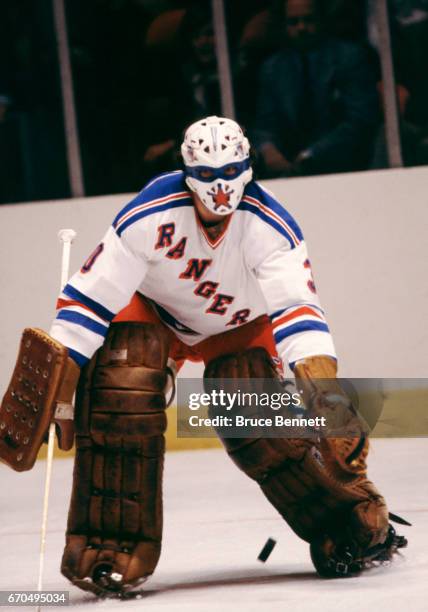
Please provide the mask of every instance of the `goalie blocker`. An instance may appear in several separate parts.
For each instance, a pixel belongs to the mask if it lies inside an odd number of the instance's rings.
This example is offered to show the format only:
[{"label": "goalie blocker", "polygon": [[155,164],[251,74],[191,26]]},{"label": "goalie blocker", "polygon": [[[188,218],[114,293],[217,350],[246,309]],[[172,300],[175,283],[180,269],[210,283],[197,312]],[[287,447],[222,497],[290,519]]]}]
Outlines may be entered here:
[{"label": "goalie blocker", "polygon": [[55,420],[60,449],[68,450],[73,446],[72,399],[81,370],[74,361],[68,357],[68,350],[42,330],[35,328],[26,328],[23,333],[17,360],[10,384],[3,398],[0,409],[0,459],[16,471],[26,471],[33,467],[39,450],[46,437],[51,421]]}]

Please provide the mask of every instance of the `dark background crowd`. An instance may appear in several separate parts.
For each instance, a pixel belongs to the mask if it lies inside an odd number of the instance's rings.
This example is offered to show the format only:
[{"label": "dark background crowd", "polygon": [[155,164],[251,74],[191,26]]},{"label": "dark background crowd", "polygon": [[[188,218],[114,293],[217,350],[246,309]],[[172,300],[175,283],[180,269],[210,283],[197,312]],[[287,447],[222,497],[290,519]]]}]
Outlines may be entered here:
[{"label": "dark background crowd", "polygon": [[[290,177],[388,167],[388,161],[383,119],[383,88],[379,57],[379,39],[375,16],[375,0],[224,0],[237,121],[244,126],[254,147],[254,157],[258,178]],[[86,195],[137,191],[155,173],[180,167],[179,148],[184,128],[191,122],[209,114],[222,114],[210,1],[200,0],[66,0],[66,13],[84,181]],[[3,0],[0,10],[0,203],[70,197],[59,70],[51,0]],[[428,164],[428,0],[389,0],[389,12],[404,165]]]}]

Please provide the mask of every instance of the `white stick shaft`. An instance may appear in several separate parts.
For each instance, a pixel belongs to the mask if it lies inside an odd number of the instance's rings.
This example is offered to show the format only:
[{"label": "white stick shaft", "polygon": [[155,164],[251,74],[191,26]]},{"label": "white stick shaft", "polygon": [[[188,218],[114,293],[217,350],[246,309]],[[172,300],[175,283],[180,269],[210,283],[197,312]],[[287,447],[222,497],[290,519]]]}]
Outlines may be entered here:
[{"label": "white stick shaft", "polygon": [[40,543],[39,566],[39,571],[37,587],[38,592],[42,590],[43,573],[47,526],[49,499],[50,487],[52,471],[54,446],[55,444],[55,423],[51,422],[49,429],[49,432],[47,454],[47,458],[44,495],[43,506],[43,511]]},{"label": "white stick shaft", "polygon": [[71,242],[64,242],[63,247],[62,257],[61,278],[61,290],[63,289],[68,279],[68,275],[70,259],[71,246]]},{"label": "white stick shaft", "polygon": [[63,229],[59,231],[58,236],[63,245],[62,257],[61,270],[61,287],[61,291],[66,284],[68,279],[70,259],[71,245],[76,235],[75,231],[71,229]]},{"label": "white stick shaft", "polygon": [[[49,434],[47,452],[46,469],[43,509],[40,544],[39,571],[37,588],[38,592],[42,590],[45,549],[46,539],[50,489],[53,461],[53,457],[55,442],[55,423],[51,422],[49,429]],[[73,240],[76,234],[73,229],[63,229],[57,234],[63,245],[61,267],[61,291],[68,280],[70,258],[71,246]],[[40,606],[38,606],[36,611],[40,612]]]}]

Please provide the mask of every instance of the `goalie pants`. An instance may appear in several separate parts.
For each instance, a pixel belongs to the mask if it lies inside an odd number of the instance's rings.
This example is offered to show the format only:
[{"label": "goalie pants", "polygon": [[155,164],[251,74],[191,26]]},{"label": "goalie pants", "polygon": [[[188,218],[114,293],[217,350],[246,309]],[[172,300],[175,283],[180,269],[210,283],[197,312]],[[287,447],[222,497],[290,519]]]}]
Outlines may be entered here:
[{"label": "goalie pants", "polygon": [[244,325],[234,328],[229,331],[212,336],[191,347],[177,338],[173,331],[164,324],[149,302],[143,295],[136,293],[128,306],[118,313],[113,322],[144,322],[157,323],[163,326],[169,335],[170,349],[169,357],[175,362],[178,371],[186,360],[194,362],[202,362],[206,365],[214,359],[222,355],[239,352],[252,348],[259,347],[265,348],[277,366],[281,367],[281,361],[278,356],[270,320],[267,315],[263,315]]}]

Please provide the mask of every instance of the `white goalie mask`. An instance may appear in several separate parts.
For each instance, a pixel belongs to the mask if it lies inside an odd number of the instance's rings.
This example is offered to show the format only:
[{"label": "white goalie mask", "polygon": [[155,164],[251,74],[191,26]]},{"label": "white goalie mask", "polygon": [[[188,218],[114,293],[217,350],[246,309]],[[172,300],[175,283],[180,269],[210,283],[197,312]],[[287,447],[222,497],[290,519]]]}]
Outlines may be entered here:
[{"label": "white goalie mask", "polygon": [[242,198],[245,186],[251,181],[253,173],[250,163],[249,153],[250,149],[249,143],[240,126],[235,122],[229,119],[215,116],[211,116],[194,123],[187,129],[181,151],[185,166],[186,185],[197,194],[207,209],[218,215],[227,215],[232,213],[238,206]]}]

